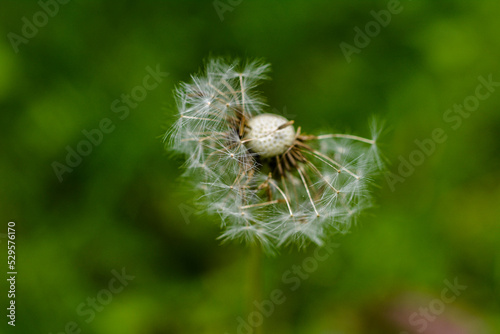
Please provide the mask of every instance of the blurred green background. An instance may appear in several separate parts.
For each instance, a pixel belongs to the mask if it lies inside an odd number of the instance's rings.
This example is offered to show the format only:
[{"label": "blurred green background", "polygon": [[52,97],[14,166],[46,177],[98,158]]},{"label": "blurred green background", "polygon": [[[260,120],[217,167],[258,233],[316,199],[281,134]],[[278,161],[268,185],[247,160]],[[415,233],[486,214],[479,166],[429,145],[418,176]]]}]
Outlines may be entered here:
[{"label": "blurred green background", "polygon": [[[182,159],[165,153],[161,137],[176,112],[171,90],[201,68],[207,56],[262,57],[272,64],[272,80],[260,86],[272,110],[293,119],[306,133],[326,129],[368,136],[368,117],[373,114],[386,121],[387,133],[380,140],[392,174],[399,174],[400,156],[407,160],[418,147],[414,140],[430,139],[433,129],[442,128],[447,137],[414,171],[391,185],[386,176],[379,177],[375,191],[376,205],[349,234],[331,241],[339,247],[292,292],[281,276],[314,254],[314,246],[302,252],[292,248],[264,261],[264,297],[281,288],[287,299],[265,319],[264,333],[379,334],[396,333],[500,333],[500,87],[491,87],[492,91],[460,124],[442,119],[448,109],[474,96],[480,77],[500,82],[500,4],[495,1],[400,1],[399,12],[347,61],[339,45],[343,42],[355,46],[356,26],[363,30],[374,18],[370,11],[387,10],[388,1],[219,1],[216,9],[213,1],[71,1],[60,5],[54,17],[37,13],[44,9],[34,1],[2,1],[0,13],[0,145],[0,240],[2,277],[6,277],[6,223],[15,220],[17,237],[17,321],[15,329],[6,325],[6,279],[0,281],[2,333],[73,333],[72,321],[82,333],[158,334],[163,333],[247,333],[237,318],[247,319],[248,249],[239,244],[219,244],[219,219],[196,214],[192,201],[196,195],[180,181]],[[53,168],[54,161],[65,164],[68,147],[75,149],[86,138],[82,131],[96,129],[106,117],[114,126],[79,164],[59,180]],[[139,93],[145,76],[156,67],[169,74],[126,114],[113,112],[112,104],[124,94]],[[454,278],[467,287],[453,302],[443,304],[441,293]],[[117,293],[109,293],[109,284],[122,268],[134,278]],[[427,321],[410,324],[411,313],[434,306]],[[23,29],[33,37],[22,39],[23,26],[35,16],[39,31]],[[90,305],[92,299],[98,298],[93,312]]]}]

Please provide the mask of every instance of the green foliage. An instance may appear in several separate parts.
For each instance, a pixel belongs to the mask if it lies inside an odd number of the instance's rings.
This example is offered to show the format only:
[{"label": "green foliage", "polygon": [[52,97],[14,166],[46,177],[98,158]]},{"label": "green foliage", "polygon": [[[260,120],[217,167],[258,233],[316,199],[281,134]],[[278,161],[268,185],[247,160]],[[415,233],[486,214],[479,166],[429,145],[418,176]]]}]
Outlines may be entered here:
[{"label": "green foliage", "polygon": [[[263,57],[273,65],[272,80],[262,86],[271,108],[300,124],[304,133],[325,129],[370,136],[366,120],[375,113],[392,130],[379,139],[390,162],[389,171],[403,179],[389,184],[383,175],[378,182],[383,187],[374,192],[378,207],[363,217],[349,235],[337,237],[338,249],[292,292],[281,276],[313,253],[292,251],[265,260],[265,296],[277,287],[285,291],[287,300],[266,320],[264,333],[400,333],[381,313],[400,295],[408,292],[439,297],[444,280],[457,278],[469,288],[438,317],[447,318],[457,309],[486,323],[493,333],[500,331],[500,228],[500,144],[500,86],[455,128],[443,118],[448,109],[474,95],[480,76],[500,81],[499,4],[493,1],[401,1],[402,10],[348,62],[339,46],[342,42],[354,45],[356,26],[362,30],[374,18],[370,12],[387,9],[387,1],[244,1],[223,13],[223,22],[211,1],[69,1],[15,53],[7,33],[22,34],[23,15],[30,20],[41,8],[35,1],[4,1],[0,16],[0,92],[0,172],[0,233],[6,233],[7,221],[16,221],[18,266],[17,333],[60,333],[71,320],[77,322],[83,333],[237,333],[238,316],[247,317],[245,290],[247,249],[238,244],[218,245],[219,220],[197,214],[191,189],[180,181],[182,161],[165,153],[161,136],[173,119],[175,106],[172,92],[177,82],[186,81],[208,55]],[[81,131],[99,129],[102,119],[110,119],[114,127],[91,150],[60,182],[53,168],[54,160],[66,166],[67,146],[75,150],[87,137]],[[124,268],[135,278],[87,323],[76,308],[108,287],[113,273]],[[400,176],[401,157],[408,162],[413,151],[421,151],[415,141],[429,139],[436,128],[444,129],[447,137],[406,177]],[[138,94],[149,68],[156,69],[170,73],[126,114],[121,94]],[[0,238],[0,260],[6,264],[5,238]],[[0,286],[2,297],[8,288],[4,279]],[[1,302],[3,323],[6,303]]]}]

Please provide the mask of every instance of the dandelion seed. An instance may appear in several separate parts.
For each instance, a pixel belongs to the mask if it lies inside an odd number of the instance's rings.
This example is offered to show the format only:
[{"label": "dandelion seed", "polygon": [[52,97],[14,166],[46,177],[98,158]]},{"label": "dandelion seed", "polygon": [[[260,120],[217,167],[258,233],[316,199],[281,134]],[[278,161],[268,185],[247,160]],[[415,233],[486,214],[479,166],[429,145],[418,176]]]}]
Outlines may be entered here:
[{"label": "dandelion seed", "polygon": [[334,134],[310,135],[302,134],[300,127],[295,128],[294,121],[278,115],[266,112],[266,106],[263,99],[255,89],[261,80],[266,79],[269,65],[258,61],[243,63],[236,61],[229,62],[219,58],[208,60],[205,72],[192,77],[192,83],[182,83],[175,93],[179,113],[177,121],[165,136],[170,148],[187,155],[186,168],[204,194],[201,198],[205,203],[207,211],[220,215],[224,231],[220,237],[224,240],[238,240],[250,243],[260,243],[265,250],[270,252],[281,246],[292,244],[302,247],[311,242],[321,245],[329,234],[337,232],[346,233],[355,222],[359,213],[371,205],[369,187],[372,178],[383,166],[377,144],[380,128],[373,122],[371,128],[373,138],[365,138],[350,134]]}]

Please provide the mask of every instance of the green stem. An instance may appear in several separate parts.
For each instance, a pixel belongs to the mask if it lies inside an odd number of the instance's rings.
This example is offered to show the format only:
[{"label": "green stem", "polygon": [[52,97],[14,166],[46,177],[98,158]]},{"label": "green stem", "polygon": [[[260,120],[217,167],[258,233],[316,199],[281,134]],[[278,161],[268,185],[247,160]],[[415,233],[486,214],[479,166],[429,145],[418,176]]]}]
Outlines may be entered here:
[{"label": "green stem", "polygon": [[[262,300],[262,250],[259,244],[255,244],[251,246],[250,255],[250,263],[249,274],[250,282],[249,297],[248,299],[250,303],[249,308],[249,313],[254,312],[261,313],[256,307],[254,301],[258,302],[259,304]],[[254,329],[253,334],[259,334],[263,333],[263,323],[259,326],[253,327]]]}]

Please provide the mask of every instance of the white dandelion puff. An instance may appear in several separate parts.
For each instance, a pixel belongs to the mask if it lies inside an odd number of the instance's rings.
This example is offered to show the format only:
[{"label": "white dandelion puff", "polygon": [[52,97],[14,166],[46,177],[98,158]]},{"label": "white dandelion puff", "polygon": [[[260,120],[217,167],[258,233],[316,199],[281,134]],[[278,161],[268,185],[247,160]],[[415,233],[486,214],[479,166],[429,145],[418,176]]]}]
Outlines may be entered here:
[{"label": "white dandelion puff", "polygon": [[204,73],[193,75],[191,83],[182,83],[176,90],[175,94],[178,111],[178,119],[164,137],[170,148],[186,155],[186,176],[194,180],[203,193],[199,200],[204,202],[208,212],[217,214],[221,217],[223,232],[219,239],[241,241],[260,244],[268,252],[290,244],[303,247],[310,243],[322,245],[328,236],[337,232],[346,233],[355,222],[360,213],[371,205],[370,185],[374,175],[384,166],[377,143],[381,128],[374,121],[371,126],[372,138],[361,137],[351,134],[303,134],[301,127],[295,127],[294,121],[268,112],[262,96],[255,89],[262,79],[268,79],[269,64],[259,61],[239,62],[217,58],[208,60]]}]

